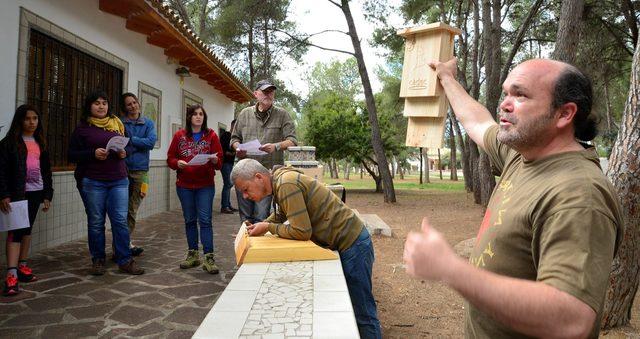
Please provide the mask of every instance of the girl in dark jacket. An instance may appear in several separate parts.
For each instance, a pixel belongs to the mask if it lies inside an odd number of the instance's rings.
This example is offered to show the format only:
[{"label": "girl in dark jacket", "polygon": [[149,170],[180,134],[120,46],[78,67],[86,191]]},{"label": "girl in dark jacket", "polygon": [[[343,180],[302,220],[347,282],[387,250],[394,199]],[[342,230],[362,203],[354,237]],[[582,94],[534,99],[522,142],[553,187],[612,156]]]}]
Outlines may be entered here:
[{"label": "girl in dark jacket", "polygon": [[31,240],[31,232],[40,204],[44,203],[43,211],[48,211],[53,194],[51,168],[39,112],[36,108],[30,105],[22,105],[17,108],[10,128],[5,138],[0,141],[0,211],[8,214],[11,210],[11,202],[27,200],[28,204],[29,227],[8,231],[6,243],[6,252],[8,269],[3,290],[4,296],[11,296],[19,293],[18,281],[23,282],[35,281],[36,277],[28,266],[27,261]]}]

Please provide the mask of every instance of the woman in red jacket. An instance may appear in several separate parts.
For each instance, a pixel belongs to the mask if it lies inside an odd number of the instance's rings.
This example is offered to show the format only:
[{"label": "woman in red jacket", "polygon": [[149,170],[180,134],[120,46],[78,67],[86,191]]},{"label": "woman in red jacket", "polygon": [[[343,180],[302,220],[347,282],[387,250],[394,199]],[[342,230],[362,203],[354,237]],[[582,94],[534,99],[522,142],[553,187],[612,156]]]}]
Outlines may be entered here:
[{"label": "woman in red jacket", "polygon": [[[212,223],[212,205],[215,192],[214,181],[215,169],[220,170],[222,163],[222,148],[217,134],[211,129],[207,127],[207,114],[201,105],[194,105],[187,108],[186,119],[186,128],[180,130],[174,135],[167,154],[167,160],[169,167],[177,171],[176,189],[183,211],[188,248],[187,259],[180,264],[180,268],[184,269],[198,266],[201,262],[198,253],[198,222],[200,226],[200,240],[203,246],[204,257],[203,270],[215,274],[219,272],[214,259],[214,253]],[[208,161],[200,165],[189,163],[197,155],[210,155]]]}]

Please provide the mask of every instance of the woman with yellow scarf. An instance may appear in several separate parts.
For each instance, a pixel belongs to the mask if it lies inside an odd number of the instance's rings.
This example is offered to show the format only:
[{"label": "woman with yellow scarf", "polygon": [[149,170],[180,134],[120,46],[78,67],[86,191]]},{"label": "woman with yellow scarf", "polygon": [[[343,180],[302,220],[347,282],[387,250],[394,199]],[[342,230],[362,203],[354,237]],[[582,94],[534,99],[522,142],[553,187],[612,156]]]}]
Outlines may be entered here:
[{"label": "woman with yellow scarf", "polygon": [[71,137],[68,156],[70,161],[77,164],[74,174],[79,192],[82,198],[87,216],[88,228],[88,243],[92,261],[91,275],[103,275],[105,271],[105,216],[109,215],[113,236],[114,257],[120,271],[135,275],[145,273],[132,258],[129,247],[130,237],[127,223],[128,201],[128,189],[129,185],[127,169],[124,159],[127,155],[126,150],[115,151],[106,149],[108,143],[113,137],[125,135],[124,125],[118,117],[112,114],[106,93],[101,91],[97,91],[88,95],[85,100],[82,112],[81,119]]}]

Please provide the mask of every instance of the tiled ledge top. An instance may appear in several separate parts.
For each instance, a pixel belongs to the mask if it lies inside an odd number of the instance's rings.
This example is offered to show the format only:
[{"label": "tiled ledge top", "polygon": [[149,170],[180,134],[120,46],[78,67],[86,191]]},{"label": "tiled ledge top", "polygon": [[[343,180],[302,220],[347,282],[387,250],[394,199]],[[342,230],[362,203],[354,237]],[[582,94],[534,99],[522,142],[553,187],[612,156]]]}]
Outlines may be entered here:
[{"label": "tiled ledge top", "polygon": [[203,321],[193,337],[197,339],[210,338],[359,338],[358,332],[349,295],[339,259],[334,260],[285,262],[281,263],[249,263],[243,264]]}]

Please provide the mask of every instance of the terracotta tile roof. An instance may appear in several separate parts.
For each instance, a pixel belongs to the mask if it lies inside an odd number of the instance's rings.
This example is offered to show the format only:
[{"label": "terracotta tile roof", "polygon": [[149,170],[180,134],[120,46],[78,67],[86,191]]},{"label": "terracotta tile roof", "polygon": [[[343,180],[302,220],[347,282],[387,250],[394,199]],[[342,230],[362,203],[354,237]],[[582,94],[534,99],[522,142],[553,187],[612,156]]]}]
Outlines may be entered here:
[{"label": "terracotta tile roof", "polygon": [[216,56],[212,49],[201,40],[173,10],[159,0],[100,0],[100,10],[126,18],[126,28],[147,35],[147,42],[165,49],[164,54],[177,60],[181,65],[189,67],[191,73],[194,73],[232,100],[240,103],[248,101],[253,98],[252,92],[232,71],[221,59]]}]

